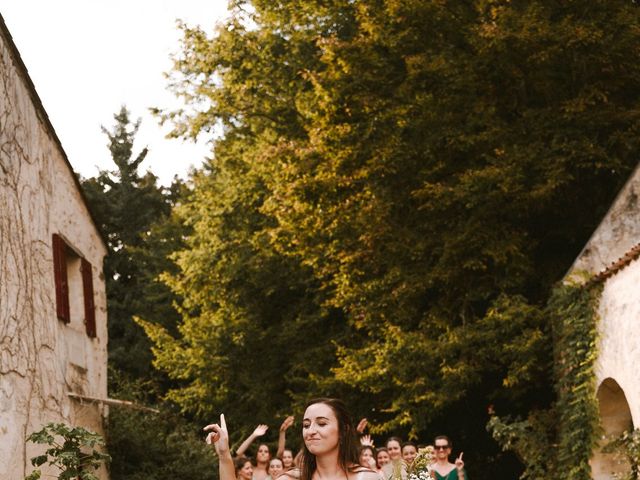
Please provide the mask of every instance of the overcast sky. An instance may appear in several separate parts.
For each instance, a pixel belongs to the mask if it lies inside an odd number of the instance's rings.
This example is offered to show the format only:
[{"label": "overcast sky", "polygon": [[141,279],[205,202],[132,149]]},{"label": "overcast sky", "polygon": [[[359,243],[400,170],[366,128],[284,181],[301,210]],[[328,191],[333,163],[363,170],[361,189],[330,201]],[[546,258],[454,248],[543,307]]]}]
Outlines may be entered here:
[{"label": "overcast sky", "polygon": [[176,19],[181,19],[189,25],[199,25],[211,33],[215,24],[226,15],[226,0],[0,0],[0,11],[27,68],[38,93],[74,169],[84,177],[94,176],[98,169],[114,169],[100,125],[110,128],[114,124],[113,116],[125,103],[134,118],[142,118],[142,124],[136,139],[135,154],[146,145],[151,150],[142,166],[142,171],[149,169],[159,176],[162,183],[168,184],[176,173],[183,177],[191,165],[199,165],[210,150],[204,139],[196,143],[164,139],[168,127],[160,128],[157,119],[149,114],[148,108],[178,105],[176,99],[167,90],[163,73],[171,69],[170,53],[178,51],[180,35],[176,27]]}]

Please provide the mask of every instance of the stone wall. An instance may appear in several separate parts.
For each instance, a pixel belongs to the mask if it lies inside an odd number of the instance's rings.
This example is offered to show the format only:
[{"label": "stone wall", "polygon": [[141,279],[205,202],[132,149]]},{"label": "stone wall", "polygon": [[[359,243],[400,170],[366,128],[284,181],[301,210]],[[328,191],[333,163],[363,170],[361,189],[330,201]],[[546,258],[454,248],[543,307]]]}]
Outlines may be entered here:
[{"label": "stone wall", "polygon": [[[84,426],[102,433],[103,407],[70,399],[68,392],[102,398],[107,398],[106,373],[107,355],[106,299],[102,265],[106,249],[80,193],[76,179],[0,17],[0,479],[22,479],[31,469],[29,458],[43,452],[43,447],[25,443],[25,437],[48,422],[55,421]],[[95,339],[86,335],[84,313],[76,284],[70,289],[71,321],[67,324],[57,319],[52,244],[53,233],[61,235],[76,252],[91,263],[97,332]],[[76,273],[70,272],[70,281],[77,281]],[[100,476],[106,479],[106,470]]]},{"label": "stone wall", "polygon": [[[605,437],[610,438],[639,426],[640,418],[640,386],[638,370],[640,363],[640,337],[638,333],[640,322],[640,297],[638,287],[640,283],[640,260],[635,260],[606,280],[600,300],[598,313],[600,318],[599,329],[598,358],[596,362],[596,376],[601,423]],[[609,480],[616,473],[621,475],[629,472],[629,466],[614,455],[595,452],[592,462],[594,480]],[[604,445],[609,440],[603,440]]]},{"label": "stone wall", "polygon": [[640,363],[640,260],[636,260],[606,281],[600,301],[599,312],[600,317],[599,328],[600,339],[598,349],[599,354],[596,366],[596,374],[599,386],[606,378],[613,378],[624,392],[628,402],[634,426],[640,426],[640,375],[637,370]]},{"label": "stone wall", "polygon": [[[567,278],[582,281],[596,278],[604,282],[599,304],[599,330],[598,355],[595,367],[597,392],[603,433],[610,438],[640,425],[640,378],[637,367],[640,363],[640,336],[638,332],[640,321],[640,260],[637,254],[637,247],[640,243],[640,168],[638,166],[618,195],[608,212],[571,268]],[[597,480],[611,479],[614,473],[623,474],[629,471],[629,466],[612,455],[597,450],[592,459],[593,478]]]}]

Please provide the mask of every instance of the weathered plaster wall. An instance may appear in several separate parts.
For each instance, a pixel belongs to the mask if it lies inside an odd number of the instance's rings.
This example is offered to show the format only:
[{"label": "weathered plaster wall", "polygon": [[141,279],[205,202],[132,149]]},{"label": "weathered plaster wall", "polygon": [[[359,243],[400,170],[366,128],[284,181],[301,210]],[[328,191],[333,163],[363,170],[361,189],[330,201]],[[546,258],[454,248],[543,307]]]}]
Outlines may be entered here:
[{"label": "weathered plaster wall", "polygon": [[[68,397],[69,392],[105,398],[107,394],[106,381],[107,341],[105,289],[102,268],[105,247],[90,217],[62,151],[27,85],[26,77],[10,47],[10,43],[0,28],[0,479],[22,479],[31,469],[29,458],[43,452],[42,448],[24,442],[26,436],[47,422],[60,421],[102,431],[102,410],[96,405],[82,405]],[[92,264],[95,295],[97,338],[91,339],[86,335],[82,308],[74,308],[69,326],[60,322],[56,315],[52,244],[52,233],[59,233]]]},{"label": "weathered plaster wall", "polygon": [[639,165],[618,195],[605,217],[588,242],[572,267],[571,271],[586,271],[593,274],[598,273],[625,255],[629,250],[640,242],[640,165]]},{"label": "weathered plaster wall", "polygon": [[600,301],[599,312],[600,317],[599,328],[600,339],[598,348],[599,354],[596,365],[597,386],[601,384],[606,378],[613,378],[623,390],[628,402],[634,426],[640,427],[640,269],[640,260],[636,260],[606,281]]}]

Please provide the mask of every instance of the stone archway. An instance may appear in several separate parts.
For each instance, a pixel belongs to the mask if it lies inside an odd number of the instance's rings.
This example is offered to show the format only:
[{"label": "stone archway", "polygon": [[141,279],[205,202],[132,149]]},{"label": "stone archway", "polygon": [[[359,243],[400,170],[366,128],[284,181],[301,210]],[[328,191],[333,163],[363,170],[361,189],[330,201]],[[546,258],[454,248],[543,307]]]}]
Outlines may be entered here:
[{"label": "stone archway", "polygon": [[[605,438],[601,445],[606,444],[611,437],[620,435],[626,430],[633,430],[633,423],[629,406],[624,391],[613,378],[606,378],[598,388],[597,395],[599,405],[600,419]],[[610,480],[616,474],[623,475],[630,472],[630,465],[617,455],[602,453],[598,448],[593,457],[591,463],[594,480]]]}]

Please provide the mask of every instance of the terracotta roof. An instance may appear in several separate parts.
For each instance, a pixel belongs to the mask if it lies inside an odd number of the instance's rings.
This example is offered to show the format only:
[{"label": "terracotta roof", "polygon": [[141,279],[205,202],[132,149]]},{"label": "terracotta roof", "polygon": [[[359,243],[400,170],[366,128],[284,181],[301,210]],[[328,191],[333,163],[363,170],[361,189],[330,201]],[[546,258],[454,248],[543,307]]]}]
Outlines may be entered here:
[{"label": "terracotta roof", "polygon": [[82,188],[77,175],[68,159],[67,155],[59,139],[30,77],[27,69],[14,42],[10,32],[7,27],[1,14],[0,15],[0,34],[6,39],[8,48],[14,60],[16,68],[21,75],[30,96],[39,118],[43,123],[53,141],[57,146],[73,178],[75,184],[86,207],[92,222],[102,241],[108,251],[108,244],[105,236],[95,219]]},{"label": "terracotta roof", "polygon": [[589,283],[598,283],[603,282],[614,275],[627,266],[633,261],[640,257],[640,242],[632,248],[624,255],[616,261],[612,263],[602,271],[595,275],[590,279]]}]

